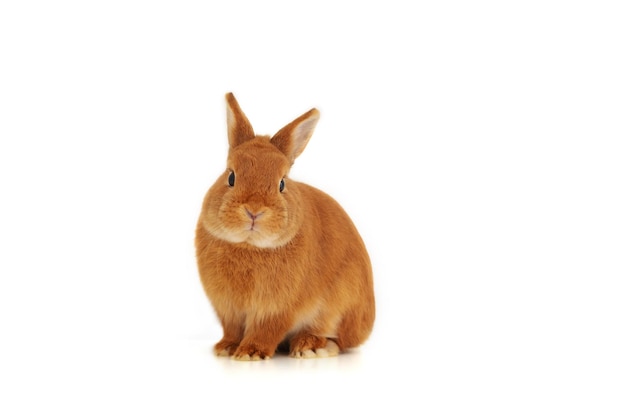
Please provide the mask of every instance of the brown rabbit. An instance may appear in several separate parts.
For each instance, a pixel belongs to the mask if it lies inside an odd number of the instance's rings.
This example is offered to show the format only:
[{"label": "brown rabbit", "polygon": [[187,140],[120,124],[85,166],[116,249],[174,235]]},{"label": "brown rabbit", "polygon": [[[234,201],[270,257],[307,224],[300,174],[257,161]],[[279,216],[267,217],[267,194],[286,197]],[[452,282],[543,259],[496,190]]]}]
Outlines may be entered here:
[{"label": "brown rabbit", "polygon": [[257,360],[271,358],[279,346],[288,348],[292,357],[309,357],[332,356],[364,342],[371,332],[375,315],[375,308],[371,265],[364,243],[349,217],[335,200],[326,194],[308,185],[291,180],[287,175],[295,159],[305,149],[319,118],[319,111],[312,109],[285,126],[272,137],[256,135],[233,95],[226,94],[229,149],[226,169],[206,194],[196,230],[196,254],[201,281],[223,327],[223,337],[215,346],[215,353],[220,356],[232,356],[240,360]]}]

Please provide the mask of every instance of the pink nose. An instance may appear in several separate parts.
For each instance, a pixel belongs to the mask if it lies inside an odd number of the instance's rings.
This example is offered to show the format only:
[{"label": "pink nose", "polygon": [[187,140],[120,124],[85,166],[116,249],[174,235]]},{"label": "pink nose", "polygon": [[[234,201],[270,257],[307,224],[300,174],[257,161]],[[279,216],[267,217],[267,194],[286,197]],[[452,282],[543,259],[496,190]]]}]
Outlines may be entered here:
[{"label": "pink nose", "polygon": [[246,208],[246,213],[251,220],[255,220],[260,217],[263,213],[263,212],[252,213],[252,212],[247,209]]}]

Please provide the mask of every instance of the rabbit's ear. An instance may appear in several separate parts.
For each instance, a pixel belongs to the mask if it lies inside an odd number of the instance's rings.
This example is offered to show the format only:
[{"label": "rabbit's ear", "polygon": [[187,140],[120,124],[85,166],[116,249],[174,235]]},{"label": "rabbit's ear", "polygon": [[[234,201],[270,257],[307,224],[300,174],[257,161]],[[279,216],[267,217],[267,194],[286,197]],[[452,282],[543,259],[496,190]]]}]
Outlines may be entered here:
[{"label": "rabbit's ear", "polygon": [[234,148],[242,143],[255,137],[253,129],[249,121],[241,109],[237,101],[232,93],[226,93],[227,111],[227,123],[228,137],[230,148]]},{"label": "rabbit's ear", "polygon": [[271,142],[285,154],[292,164],[297,157],[302,153],[313,133],[315,127],[319,119],[320,114],[318,110],[313,108],[290,123],[281,129],[271,138]]}]

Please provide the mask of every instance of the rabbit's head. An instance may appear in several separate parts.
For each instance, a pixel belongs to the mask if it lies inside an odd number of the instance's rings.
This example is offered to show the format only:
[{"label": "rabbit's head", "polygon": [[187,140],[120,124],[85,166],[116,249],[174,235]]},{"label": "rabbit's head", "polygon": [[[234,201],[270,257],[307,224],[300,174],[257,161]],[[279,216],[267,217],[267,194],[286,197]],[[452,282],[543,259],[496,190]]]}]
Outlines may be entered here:
[{"label": "rabbit's head", "polygon": [[215,237],[233,243],[246,244],[261,248],[273,248],[285,245],[296,235],[303,221],[303,202],[298,183],[288,179],[289,170],[295,159],[303,151],[311,136],[319,117],[319,111],[312,109],[285,126],[272,137],[255,135],[250,123],[240,108],[233,94],[229,92],[226,96],[227,106],[227,121],[229,149],[226,169],[209,190],[204,201],[202,215],[202,222],[207,231]]}]

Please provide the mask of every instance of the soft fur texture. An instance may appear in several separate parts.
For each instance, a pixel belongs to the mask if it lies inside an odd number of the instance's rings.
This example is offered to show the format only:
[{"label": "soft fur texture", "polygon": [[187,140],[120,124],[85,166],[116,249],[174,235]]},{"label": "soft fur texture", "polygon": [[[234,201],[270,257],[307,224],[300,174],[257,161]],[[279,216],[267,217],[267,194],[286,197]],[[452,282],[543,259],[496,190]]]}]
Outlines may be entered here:
[{"label": "soft fur texture", "polygon": [[375,308],[371,265],[364,243],[349,217],[336,201],[321,191],[288,178],[288,172],[296,157],[304,150],[319,118],[319,112],[314,108],[288,124],[272,137],[256,135],[233,95],[226,94],[229,149],[227,168],[206,194],[196,230],[196,254],[201,281],[223,327],[224,336],[215,346],[215,353],[244,361],[270,358],[279,347],[289,350],[291,356],[301,358],[330,356],[364,342],[372,330]]}]

